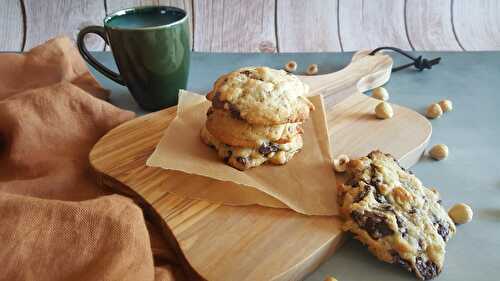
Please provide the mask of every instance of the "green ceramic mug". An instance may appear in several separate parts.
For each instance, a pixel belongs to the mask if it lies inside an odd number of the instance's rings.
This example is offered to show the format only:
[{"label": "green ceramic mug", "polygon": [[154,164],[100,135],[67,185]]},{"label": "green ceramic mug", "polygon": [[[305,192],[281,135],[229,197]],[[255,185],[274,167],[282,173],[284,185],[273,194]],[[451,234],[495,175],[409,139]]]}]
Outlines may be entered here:
[{"label": "green ceramic mug", "polygon": [[[118,11],[104,18],[104,26],[89,26],[81,30],[78,35],[77,44],[80,52],[85,60],[97,70],[110,79],[122,85],[127,86],[136,101],[145,110],[158,110],[178,103],[178,90],[186,88],[190,61],[190,49],[189,42],[190,38],[187,13],[183,10],[175,7],[159,6],[130,8]],[[86,48],[84,38],[87,33],[94,33],[101,37],[111,48],[119,73],[114,72],[95,59]]]}]

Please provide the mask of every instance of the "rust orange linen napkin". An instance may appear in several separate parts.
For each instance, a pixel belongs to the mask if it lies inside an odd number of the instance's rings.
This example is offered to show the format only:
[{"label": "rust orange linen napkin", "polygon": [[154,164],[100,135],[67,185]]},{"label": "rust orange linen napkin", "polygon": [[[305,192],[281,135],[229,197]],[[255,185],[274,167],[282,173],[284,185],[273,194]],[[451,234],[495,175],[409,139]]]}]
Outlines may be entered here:
[{"label": "rust orange linen napkin", "polygon": [[180,259],[174,255],[173,247],[156,232],[154,227],[145,222],[142,212],[132,201],[122,196],[105,194],[95,183],[88,161],[88,153],[96,141],[110,129],[134,117],[132,112],[122,110],[104,101],[109,95],[90,74],[84,62],[70,40],[60,36],[24,54],[0,54],[0,262],[0,280],[185,280]]}]

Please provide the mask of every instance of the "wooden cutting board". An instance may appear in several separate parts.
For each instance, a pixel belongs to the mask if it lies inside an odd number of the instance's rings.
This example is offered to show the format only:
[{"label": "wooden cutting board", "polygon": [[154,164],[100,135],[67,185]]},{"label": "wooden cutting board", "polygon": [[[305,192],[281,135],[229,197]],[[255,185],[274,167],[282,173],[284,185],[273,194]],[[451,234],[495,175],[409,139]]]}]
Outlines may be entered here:
[{"label": "wooden cutting board", "polygon": [[[215,180],[145,166],[146,160],[153,151],[170,122],[175,116],[177,108],[173,107],[134,119],[112,130],[97,143],[90,154],[90,161],[103,185],[132,198],[143,208],[146,216],[160,225],[163,233],[173,244],[177,251],[202,278],[209,280],[300,280],[334,252],[342,241],[341,222],[337,217],[305,216],[286,209],[276,209],[257,206],[235,207],[184,198],[164,191],[165,186],[183,187],[189,185],[200,185],[217,184]],[[314,76],[301,76],[303,80],[311,86],[311,93],[322,93],[325,97],[330,136],[334,136],[333,151],[335,155],[342,154],[358,157],[376,149],[393,154],[404,166],[409,167],[419,159],[431,135],[431,126],[427,119],[412,110],[394,105],[395,116],[391,119],[379,120],[374,117],[373,110],[378,101],[359,93],[384,84],[389,79],[392,60],[386,55],[367,56],[365,52],[358,52],[349,66],[342,70],[331,74]]]}]

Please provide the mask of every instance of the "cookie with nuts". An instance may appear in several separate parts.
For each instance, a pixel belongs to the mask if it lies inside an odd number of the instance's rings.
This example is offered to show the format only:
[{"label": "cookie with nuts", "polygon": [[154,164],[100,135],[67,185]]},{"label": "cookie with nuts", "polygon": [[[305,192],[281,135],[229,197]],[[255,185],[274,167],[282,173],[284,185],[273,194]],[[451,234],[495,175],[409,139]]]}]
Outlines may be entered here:
[{"label": "cookie with nuts", "polygon": [[302,123],[289,123],[270,126],[260,125],[252,125],[240,119],[235,118],[227,111],[211,107],[208,111],[206,125],[208,131],[215,137],[223,143],[234,146],[251,147],[259,147],[263,144],[269,143],[282,144],[290,142],[296,136],[303,133]]},{"label": "cookie with nuts", "polygon": [[443,270],[446,243],[455,233],[456,227],[440,203],[439,194],[423,186],[420,180],[411,173],[402,168],[392,156],[378,151],[373,151],[367,156],[349,162],[347,170],[348,178],[346,182],[338,187],[341,214],[345,218],[344,230],[352,232],[356,238],[368,246],[369,250],[380,259],[386,262],[396,264],[412,272],[421,280],[428,280],[437,276]]},{"label": "cookie with nuts", "polygon": [[309,89],[299,78],[282,70],[278,70],[265,67],[246,67],[222,76],[216,81],[212,90],[207,96],[215,108],[225,110],[231,113],[235,118],[243,120],[248,123],[254,125],[262,125],[271,126],[281,124],[302,122],[309,117],[309,112],[314,109],[313,104],[305,97],[308,93]]},{"label": "cookie with nuts", "polygon": [[284,165],[298,152],[303,148],[303,141],[301,135],[298,135],[285,144],[265,143],[258,147],[247,147],[233,146],[223,143],[209,132],[205,126],[201,130],[200,136],[203,142],[216,150],[219,157],[227,164],[241,171],[267,163],[278,165]]}]

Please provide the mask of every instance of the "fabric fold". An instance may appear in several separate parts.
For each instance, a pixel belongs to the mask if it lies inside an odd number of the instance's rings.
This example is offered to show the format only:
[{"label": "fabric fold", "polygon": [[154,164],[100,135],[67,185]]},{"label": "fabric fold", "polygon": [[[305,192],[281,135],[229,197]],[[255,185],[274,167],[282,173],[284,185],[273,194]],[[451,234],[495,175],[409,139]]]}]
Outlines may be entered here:
[{"label": "fabric fold", "polygon": [[0,259],[2,263],[0,270],[0,280],[184,280],[181,261],[174,253],[168,241],[157,232],[156,228],[145,222],[141,209],[130,200],[120,195],[110,195],[97,185],[88,160],[88,154],[98,139],[111,129],[135,116],[133,112],[122,110],[108,103],[109,91],[103,89],[91,74],[70,39],[59,36],[23,54],[6,53],[0,54],[0,222]]}]

